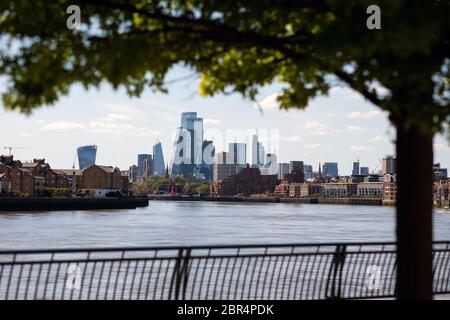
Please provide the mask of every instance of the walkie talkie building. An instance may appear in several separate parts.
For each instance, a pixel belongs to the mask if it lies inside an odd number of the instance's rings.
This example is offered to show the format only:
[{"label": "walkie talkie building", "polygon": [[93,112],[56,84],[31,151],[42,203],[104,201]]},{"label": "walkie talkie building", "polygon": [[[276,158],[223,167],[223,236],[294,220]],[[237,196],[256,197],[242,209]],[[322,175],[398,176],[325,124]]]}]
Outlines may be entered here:
[{"label": "walkie talkie building", "polygon": [[78,148],[77,149],[77,153],[79,165],[79,169],[82,170],[87,168],[90,167],[95,164],[96,159],[97,147],[96,145],[89,145],[85,146],[82,146]]}]

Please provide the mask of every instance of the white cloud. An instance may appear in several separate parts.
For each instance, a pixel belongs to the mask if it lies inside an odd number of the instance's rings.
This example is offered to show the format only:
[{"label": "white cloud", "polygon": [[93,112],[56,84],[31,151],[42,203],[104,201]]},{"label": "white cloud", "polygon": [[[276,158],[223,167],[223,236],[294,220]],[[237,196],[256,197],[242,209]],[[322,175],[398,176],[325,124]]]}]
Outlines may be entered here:
[{"label": "white cloud", "polygon": [[372,138],[368,141],[374,143],[387,142],[388,140],[388,138],[384,136],[376,136]]},{"label": "white cloud", "polygon": [[328,135],[339,131],[339,130],[331,128],[324,124],[317,121],[311,121],[306,123],[305,127],[308,129],[308,133],[312,135]]},{"label": "white cloud", "polygon": [[350,151],[368,151],[373,149],[370,147],[358,145],[351,145],[349,148]]},{"label": "white cloud", "polygon": [[299,136],[287,136],[289,137],[280,136],[279,138],[280,140],[285,142],[290,143],[302,142],[303,140],[303,138]]},{"label": "white cloud", "polygon": [[122,114],[118,114],[112,113],[114,114],[108,114],[107,117],[103,118],[102,117],[102,121],[110,122],[121,121],[131,121],[132,119],[132,118],[126,115]]},{"label": "white cloud", "polygon": [[50,122],[41,127],[40,129],[45,131],[60,130],[67,130],[80,129],[84,129],[86,128],[83,124],[74,122],[61,121],[57,121],[55,122]]},{"label": "white cloud", "polygon": [[353,126],[349,125],[350,126],[346,126],[345,129],[348,131],[362,131],[366,130],[366,128],[357,126]]},{"label": "white cloud", "polygon": [[310,149],[308,150],[317,149],[321,147],[321,145],[319,144],[306,144],[304,145],[305,149]]},{"label": "white cloud", "polygon": [[106,102],[107,103],[99,103],[98,106],[99,106],[111,114],[117,114],[133,116],[133,118],[140,119],[145,118],[146,114],[141,109],[134,106],[123,104],[118,104]]},{"label": "white cloud", "polygon": [[346,114],[346,117],[350,119],[368,119],[380,117],[384,116],[386,113],[379,110],[371,110],[373,111],[363,112],[357,111],[349,113]]},{"label": "white cloud", "polygon": [[207,125],[214,125],[219,124],[222,122],[214,118],[204,118],[203,121],[204,124]]},{"label": "white cloud", "polygon": [[280,93],[275,93],[268,96],[262,100],[257,102],[255,106],[255,107],[259,109],[260,108],[264,110],[277,109],[279,109],[280,105],[277,99],[280,95]]}]

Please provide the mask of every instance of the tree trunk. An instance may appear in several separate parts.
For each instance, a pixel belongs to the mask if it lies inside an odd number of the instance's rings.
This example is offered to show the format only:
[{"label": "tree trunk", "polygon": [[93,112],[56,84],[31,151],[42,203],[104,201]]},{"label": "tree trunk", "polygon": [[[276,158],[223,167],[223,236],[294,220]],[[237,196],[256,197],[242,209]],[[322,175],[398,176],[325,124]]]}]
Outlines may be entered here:
[{"label": "tree trunk", "polygon": [[397,270],[397,299],[432,299],[432,191],[433,175],[432,171],[433,157],[433,133],[420,131],[417,127],[406,129],[399,127],[397,131],[396,149],[397,153],[397,254],[398,261]]}]

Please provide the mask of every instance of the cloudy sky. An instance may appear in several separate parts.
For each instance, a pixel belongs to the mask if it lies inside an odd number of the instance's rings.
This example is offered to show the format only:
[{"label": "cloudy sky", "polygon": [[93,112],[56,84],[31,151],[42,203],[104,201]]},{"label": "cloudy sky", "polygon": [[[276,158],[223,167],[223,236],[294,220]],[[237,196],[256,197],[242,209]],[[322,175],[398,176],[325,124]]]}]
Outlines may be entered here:
[{"label": "cloudy sky", "polygon": [[[214,139],[217,152],[226,149],[226,143],[232,141],[249,141],[252,131],[256,130],[271,140],[263,140],[267,152],[277,152],[279,163],[291,160],[302,160],[316,169],[319,162],[332,161],[339,162],[339,174],[350,174],[353,160],[359,158],[362,166],[369,166],[371,171],[381,169],[380,158],[394,152],[392,141],[395,133],[384,114],[350,89],[339,87],[333,88],[329,96],[317,98],[311,102],[307,109],[283,111],[278,109],[276,98],[279,88],[275,85],[263,89],[259,96],[259,106],[236,95],[203,98],[197,92],[197,80],[191,79],[173,83],[169,88],[169,95],[156,94],[148,90],[139,98],[129,98],[122,90],[114,91],[106,84],[99,89],[85,90],[78,86],[72,88],[69,95],[64,97],[53,106],[38,109],[28,116],[0,108],[0,151],[7,155],[8,150],[3,150],[4,146],[23,147],[12,151],[16,158],[26,160],[43,157],[55,168],[70,168],[74,160],[77,146],[88,144],[98,144],[97,164],[117,166],[124,170],[136,162],[137,153],[151,153],[153,144],[158,137],[162,142],[165,160],[170,157],[174,132],[180,121],[180,113],[184,111],[195,111],[204,119],[205,137]],[[441,136],[435,139],[435,160],[450,168],[450,150],[448,140]],[[187,71],[177,70],[168,77],[178,78]],[[0,83],[0,93],[4,88],[4,84]]]}]

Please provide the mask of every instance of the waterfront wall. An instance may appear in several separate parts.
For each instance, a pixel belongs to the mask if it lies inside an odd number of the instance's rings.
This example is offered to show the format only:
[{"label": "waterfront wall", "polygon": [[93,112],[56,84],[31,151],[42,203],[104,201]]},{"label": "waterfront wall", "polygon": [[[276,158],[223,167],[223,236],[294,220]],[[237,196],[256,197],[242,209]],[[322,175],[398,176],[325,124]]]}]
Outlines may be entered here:
[{"label": "waterfront wall", "polygon": [[180,201],[206,201],[229,202],[246,202],[269,203],[284,203],[307,204],[330,204],[353,205],[374,205],[379,206],[383,204],[381,199],[363,198],[281,198],[275,197],[271,198],[233,197],[217,196],[213,197],[209,196],[200,197],[172,196],[149,196],[149,200],[157,200]]},{"label": "waterfront wall", "polygon": [[106,209],[135,209],[138,207],[143,207],[148,206],[148,198],[16,198],[10,197],[12,198],[0,198],[0,211],[47,211],[70,210],[83,210]]}]

